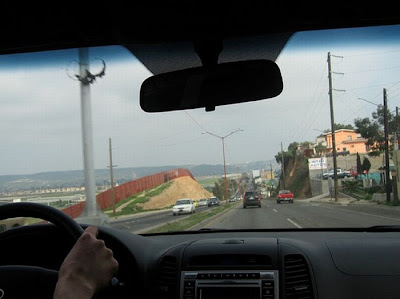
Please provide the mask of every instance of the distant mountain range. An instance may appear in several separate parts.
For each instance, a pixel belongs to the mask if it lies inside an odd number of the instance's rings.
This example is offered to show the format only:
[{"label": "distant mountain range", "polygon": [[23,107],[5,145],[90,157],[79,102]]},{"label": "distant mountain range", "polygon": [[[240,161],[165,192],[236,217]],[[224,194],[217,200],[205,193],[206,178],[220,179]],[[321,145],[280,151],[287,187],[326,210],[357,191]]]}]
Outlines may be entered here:
[{"label": "distant mountain range", "polygon": [[[20,175],[4,175],[0,176],[0,192],[46,188],[72,187],[84,185],[84,174],[83,170],[72,170],[68,171],[45,172],[41,173]],[[176,168],[185,168],[192,172],[194,177],[213,176],[223,176],[223,165],[209,165],[203,164],[201,165],[183,165],[152,167],[114,168],[114,181],[119,184],[152,174]],[[279,166],[275,161],[260,161],[241,164],[231,164],[226,166],[227,174],[242,172],[249,172],[253,170],[270,169],[270,164],[274,170]],[[110,182],[110,176],[109,169],[99,169],[95,171],[96,185],[108,185]]]}]

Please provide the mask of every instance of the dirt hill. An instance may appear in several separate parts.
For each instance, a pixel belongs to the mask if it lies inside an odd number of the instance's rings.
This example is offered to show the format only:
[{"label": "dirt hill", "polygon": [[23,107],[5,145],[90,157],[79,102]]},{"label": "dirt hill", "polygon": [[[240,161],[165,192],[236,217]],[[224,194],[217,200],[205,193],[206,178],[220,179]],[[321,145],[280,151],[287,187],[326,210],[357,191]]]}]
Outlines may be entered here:
[{"label": "dirt hill", "polygon": [[183,198],[190,198],[196,200],[203,198],[209,198],[213,196],[213,194],[204,189],[200,184],[188,176],[179,178],[173,180],[171,186],[160,194],[152,198],[147,202],[142,205],[143,209],[156,209],[168,207],[173,205],[178,199]]},{"label": "dirt hill", "polygon": [[290,159],[289,163],[285,166],[286,180],[285,185],[287,189],[291,190],[295,194],[296,198],[307,198],[311,196],[311,189],[309,180],[308,165],[306,160],[303,156],[299,155],[294,159]]}]

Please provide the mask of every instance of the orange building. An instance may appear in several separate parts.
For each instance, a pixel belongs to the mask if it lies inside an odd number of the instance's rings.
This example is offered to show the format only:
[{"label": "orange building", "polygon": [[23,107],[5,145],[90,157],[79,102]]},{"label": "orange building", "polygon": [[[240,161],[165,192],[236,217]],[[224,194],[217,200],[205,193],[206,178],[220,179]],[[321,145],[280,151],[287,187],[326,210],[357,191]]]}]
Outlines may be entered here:
[{"label": "orange building", "polygon": [[[367,144],[367,139],[361,137],[353,130],[345,129],[335,130],[335,143],[337,152],[349,152],[350,154],[361,153],[365,153],[369,151]],[[332,152],[332,133],[324,133],[327,148],[328,152]]]}]

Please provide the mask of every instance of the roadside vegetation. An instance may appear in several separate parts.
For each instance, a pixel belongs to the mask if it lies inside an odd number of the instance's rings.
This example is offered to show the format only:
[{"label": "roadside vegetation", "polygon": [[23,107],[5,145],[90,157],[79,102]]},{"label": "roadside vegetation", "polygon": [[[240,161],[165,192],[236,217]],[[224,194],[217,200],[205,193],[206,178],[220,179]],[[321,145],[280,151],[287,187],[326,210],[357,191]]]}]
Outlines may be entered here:
[{"label": "roadside vegetation", "polygon": [[235,203],[226,203],[226,204],[210,209],[206,210],[202,212],[197,212],[189,216],[179,220],[179,219],[148,231],[145,233],[160,233],[178,231],[182,231],[187,230],[196,225],[209,218],[218,214],[231,207]]},{"label": "roadside vegetation", "polygon": [[[143,207],[140,205],[148,201],[153,197],[160,194],[171,186],[172,182],[168,182],[154,188],[146,190],[142,192],[133,195],[119,202],[115,206],[116,211],[115,215],[111,212],[114,210],[112,206],[104,210],[107,213],[113,216],[118,216],[125,215],[135,214],[143,211]],[[148,211],[150,210],[145,210]]]}]

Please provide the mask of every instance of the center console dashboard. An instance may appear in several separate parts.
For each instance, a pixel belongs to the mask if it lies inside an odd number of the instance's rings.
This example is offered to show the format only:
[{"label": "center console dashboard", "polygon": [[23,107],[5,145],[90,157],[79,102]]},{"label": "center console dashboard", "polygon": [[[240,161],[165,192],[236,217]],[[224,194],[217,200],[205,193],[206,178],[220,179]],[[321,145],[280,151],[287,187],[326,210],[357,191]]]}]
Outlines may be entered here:
[{"label": "center console dashboard", "polygon": [[298,252],[287,255],[281,260],[277,238],[222,238],[220,239],[208,239],[196,241],[183,248],[178,246],[163,256],[160,263],[161,269],[166,269],[165,273],[161,270],[162,276],[172,269],[174,262],[179,285],[171,285],[165,280],[165,285],[161,288],[166,291],[164,295],[171,298],[177,298],[174,294],[179,294],[179,298],[186,299],[219,299],[224,298],[237,299],[241,298],[258,299],[264,299],[281,298],[280,293],[300,295],[304,298],[313,298],[313,286],[311,273],[306,258]]}]

